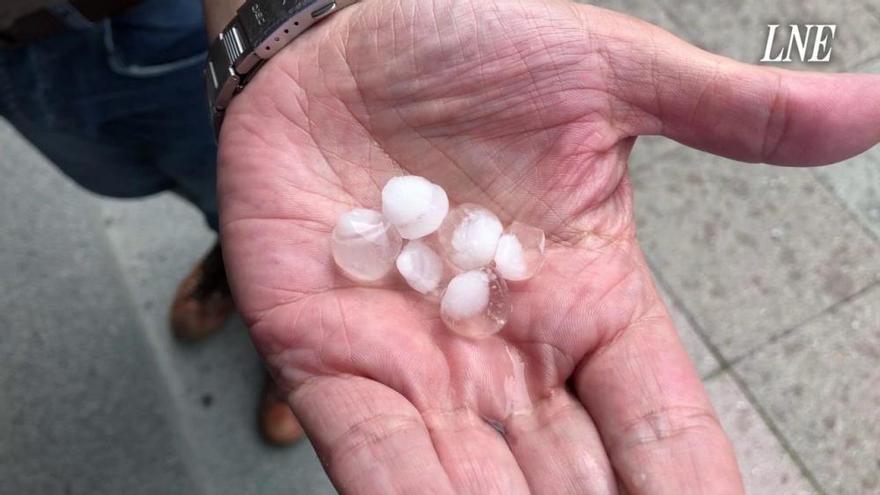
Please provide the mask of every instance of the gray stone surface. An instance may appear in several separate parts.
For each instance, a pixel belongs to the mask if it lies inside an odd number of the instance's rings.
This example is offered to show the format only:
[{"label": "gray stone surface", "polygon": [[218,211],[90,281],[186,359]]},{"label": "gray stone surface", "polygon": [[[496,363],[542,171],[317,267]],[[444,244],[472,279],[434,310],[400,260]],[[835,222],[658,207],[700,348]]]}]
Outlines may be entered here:
[{"label": "gray stone surface", "polygon": [[574,0],[580,3],[584,3],[612,10],[630,15],[659,26],[671,31],[676,32],[679,28],[676,20],[671,17],[666,9],[659,3],[655,1],[637,0]]},{"label": "gray stone surface", "polygon": [[775,335],[808,319],[880,279],[880,248],[835,197],[825,190],[808,170],[743,164],[680,148],[647,166],[633,169],[638,235],[654,269],[661,272],[670,289],[684,302],[698,324],[726,359],[733,360],[764,344]]},{"label": "gray stone surface", "polygon": [[842,165],[834,165],[818,169],[814,172],[819,178],[853,213],[864,226],[871,231],[876,238],[880,239],[880,147],[877,147]]},{"label": "gray stone surface", "polygon": [[0,323],[6,330],[0,334],[0,445],[0,493],[177,494],[334,493],[307,441],[287,450],[265,446],[256,429],[256,409],[264,372],[240,321],[233,321],[219,334],[200,345],[180,345],[169,335],[166,312],[177,283],[214,241],[197,212],[170,194],[139,201],[99,200],[76,188],[0,121],[0,233]]},{"label": "gray stone surface", "polygon": [[829,494],[874,494],[880,491],[880,365],[880,284],[851,301],[815,319],[785,338],[762,350],[740,364],[736,368],[792,446]]},{"label": "gray stone surface", "polygon": [[266,493],[311,494],[334,493],[308,441],[286,449],[269,448],[261,441],[256,428],[256,406],[263,383],[263,369],[247,335],[247,330],[239,320],[233,320],[217,335],[204,342],[193,345],[181,345],[172,338],[167,325],[168,307],[178,282],[213,243],[214,237],[195,210],[175,197],[167,194],[141,201],[100,200],[100,206],[111,243],[115,248],[146,330],[168,375],[168,385],[175,399],[178,418],[194,451],[194,468],[198,470],[207,492],[213,494],[262,494]]},{"label": "gray stone surface", "polygon": [[683,344],[701,377],[706,377],[719,369],[719,363],[706,346],[702,338],[696,331],[688,319],[682,307],[674,301],[667,291],[658,285],[661,295],[669,311]]},{"label": "gray stone surface", "polygon": [[189,448],[180,441],[180,424],[175,420],[172,403],[152,350],[140,331],[126,288],[99,222],[93,201],[63,178],[0,122],[0,233],[0,328],[0,492],[6,494],[201,493],[201,488],[189,467]]},{"label": "gray stone surface", "polygon": [[730,437],[736,452],[747,495],[803,495],[816,493],[790,456],[780,444],[735,382],[727,373],[723,373],[706,382],[706,389],[717,411],[723,427]]}]

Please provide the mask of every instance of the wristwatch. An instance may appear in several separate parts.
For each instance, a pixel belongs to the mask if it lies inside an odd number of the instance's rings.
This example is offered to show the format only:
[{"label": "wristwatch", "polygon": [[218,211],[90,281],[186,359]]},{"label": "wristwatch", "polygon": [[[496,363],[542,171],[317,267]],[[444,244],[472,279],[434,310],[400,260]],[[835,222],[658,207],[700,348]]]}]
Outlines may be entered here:
[{"label": "wristwatch", "polygon": [[219,132],[225,110],[234,95],[243,88],[265,60],[269,58],[318,21],[359,0],[249,0],[238,10],[236,15],[218,36],[209,49],[205,73],[208,101],[215,133]]}]

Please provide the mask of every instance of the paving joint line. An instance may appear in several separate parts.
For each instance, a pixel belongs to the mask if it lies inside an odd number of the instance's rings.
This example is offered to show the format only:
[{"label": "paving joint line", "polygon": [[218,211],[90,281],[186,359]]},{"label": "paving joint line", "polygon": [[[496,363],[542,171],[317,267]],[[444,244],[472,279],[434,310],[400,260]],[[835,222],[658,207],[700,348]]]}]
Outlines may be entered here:
[{"label": "paving joint line", "polygon": [[683,303],[682,299],[675,293],[650,256],[646,255],[647,262],[652,271],[654,277],[668,295],[672,302],[682,314],[687,322],[689,323],[701,341],[713,357],[717,361],[719,368],[709,373],[710,376],[728,368],[728,363],[726,359],[718,346],[713,343],[706,332],[697,321],[694,315]]},{"label": "paving joint line", "polygon": [[819,175],[817,169],[811,167],[810,172],[816,181],[824,191],[830,195],[835,203],[846,211],[846,213],[865,234],[877,244],[880,244],[880,236],[876,233],[859,218],[850,206],[845,203],[843,199],[823,177]]},{"label": "paving joint line", "polygon": [[157,369],[158,374],[163,383],[170,404],[165,408],[169,415],[169,423],[177,434],[175,445],[181,449],[182,461],[187,471],[191,475],[199,493],[206,494],[210,478],[195,461],[198,457],[189,431],[180,419],[184,417],[179,400],[184,396],[179,383],[172,374],[174,368],[169,357],[164,355],[155,339],[154,332],[150,331],[152,326],[134,296],[132,284],[123,267],[119,247],[113,240],[103,219],[106,212],[99,199],[87,196],[88,205],[94,213],[93,217],[102,242],[112,258],[112,270],[122,282],[123,297],[134,310],[144,343],[149,347],[149,355]]},{"label": "paving joint line", "polygon": [[798,468],[801,473],[819,495],[828,495],[800,456],[791,445],[778,427],[748,387],[744,380],[738,374],[731,364],[723,355],[718,346],[712,343],[704,329],[700,326],[692,312],[684,305],[682,300],[672,289],[665,278],[660,272],[649,256],[646,255],[646,260],[653,273],[656,280],[665,290],[672,302],[683,315],[703,343],[720,365],[718,369],[708,375],[714,378],[726,373],[731,377],[770,431]]},{"label": "paving joint line", "polygon": [[827,489],[825,490],[785,435],[753,393],[742,376],[740,376],[737,370],[731,368],[727,372],[751,405],[777,440],[782,448],[786,451],[801,473],[816,492],[818,495],[828,495]]},{"label": "paving joint line", "polygon": [[842,298],[819,311],[805,318],[801,321],[771,336],[759,344],[728,360],[727,365],[731,368],[737,365],[741,362],[753,356],[765,348],[778,342],[788,337],[796,332],[803,327],[829,314],[833,313],[843,306],[859,298],[874,289],[880,286],[880,280],[872,282],[851,294]]}]

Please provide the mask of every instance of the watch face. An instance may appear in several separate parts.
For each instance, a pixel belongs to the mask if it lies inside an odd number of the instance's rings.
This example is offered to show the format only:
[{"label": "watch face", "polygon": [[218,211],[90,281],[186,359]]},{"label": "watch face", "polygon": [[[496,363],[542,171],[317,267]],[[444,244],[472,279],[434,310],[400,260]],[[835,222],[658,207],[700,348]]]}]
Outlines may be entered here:
[{"label": "watch face", "polygon": [[239,19],[248,38],[254,44],[258,43],[274,32],[277,27],[294,15],[314,4],[318,0],[250,0],[238,10]]},{"label": "watch face", "polygon": [[317,0],[253,0],[247,3],[246,7],[253,16],[256,22],[261,25],[289,17]]},{"label": "watch face", "polygon": [[312,4],[317,0],[276,0],[276,3],[280,3],[282,9],[283,9],[290,14],[302,10],[306,6]]}]

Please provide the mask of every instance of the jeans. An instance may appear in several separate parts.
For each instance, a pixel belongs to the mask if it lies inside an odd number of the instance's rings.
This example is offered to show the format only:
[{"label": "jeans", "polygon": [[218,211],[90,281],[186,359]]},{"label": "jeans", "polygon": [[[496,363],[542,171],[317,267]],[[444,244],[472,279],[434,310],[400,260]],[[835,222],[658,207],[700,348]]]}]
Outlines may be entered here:
[{"label": "jeans", "polygon": [[94,24],[79,19],[61,34],[15,49],[0,49],[0,114],[73,180],[94,193],[115,197],[140,197],[167,190],[179,193],[202,211],[209,226],[217,230],[216,171],[216,145],[209,120],[202,73],[207,45],[199,0],[146,0],[123,14]]}]

